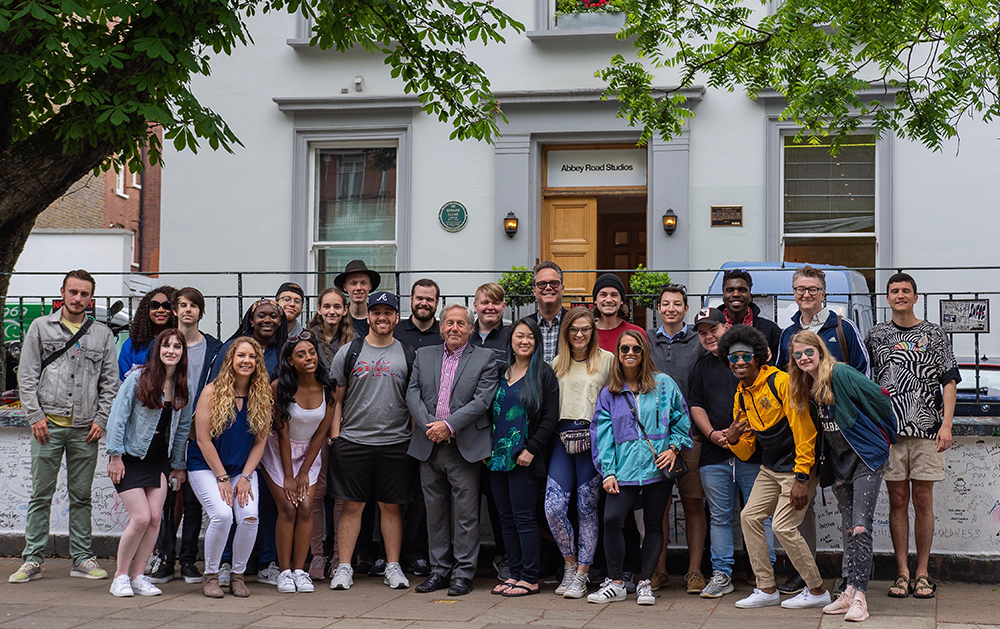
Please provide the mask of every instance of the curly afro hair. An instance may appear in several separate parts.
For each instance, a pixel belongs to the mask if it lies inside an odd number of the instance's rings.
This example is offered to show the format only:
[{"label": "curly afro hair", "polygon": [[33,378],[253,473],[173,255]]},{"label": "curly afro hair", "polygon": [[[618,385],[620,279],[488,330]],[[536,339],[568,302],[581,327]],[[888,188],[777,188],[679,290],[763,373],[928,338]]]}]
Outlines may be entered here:
[{"label": "curly afro hair", "polygon": [[[133,347],[138,348],[149,344],[163,330],[154,330],[150,315],[150,308],[149,303],[156,294],[164,295],[167,301],[172,303],[176,289],[170,286],[160,286],[149,291],[140,301],[134,313],[130,327],[130,336]],[[178,324],[176,316],[171,309],[167,325],[162,329],[176,328]]]},{"label": "curly afro hair", "polygon": [[759,331],[753,327],[741,324],[734,326],[721,337],[718,342],[718,356],[728,367],[730,363],[728,357],[731,347],[736,344],[745,344],[752,348],[754,357],[760,367],[767,364],[770,356],[769,347],[766,337]]}]

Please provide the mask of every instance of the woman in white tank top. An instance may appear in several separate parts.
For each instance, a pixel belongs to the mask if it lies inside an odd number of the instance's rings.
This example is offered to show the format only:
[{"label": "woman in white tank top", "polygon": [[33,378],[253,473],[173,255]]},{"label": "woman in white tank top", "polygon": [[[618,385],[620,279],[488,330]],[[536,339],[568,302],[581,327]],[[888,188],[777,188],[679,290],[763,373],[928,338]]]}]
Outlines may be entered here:
[{"label": "woman in white tank top", "polygon": [[277,587],[281,593],[313,592],[313,584],[309,574],[303,570],[313,531],[313,505],[315,490],[321,467],[320,450],[329,431],[334,406],[332,400],[334,386],[329,380],[326,370],[320,367],[317,340],[310,332],[304,331],[298,336],[290,337],[282,349],[277,378],[272,384],[274,395],[273,431],[268,439],[262,460],[264,476],[279,510],[275,536],[277,556],[280,571]]}]

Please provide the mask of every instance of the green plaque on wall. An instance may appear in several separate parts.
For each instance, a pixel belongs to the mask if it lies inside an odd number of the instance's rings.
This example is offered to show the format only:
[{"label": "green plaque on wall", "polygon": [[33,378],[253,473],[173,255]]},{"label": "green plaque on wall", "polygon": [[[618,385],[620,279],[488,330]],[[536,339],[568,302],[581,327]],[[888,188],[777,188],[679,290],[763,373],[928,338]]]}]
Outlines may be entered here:
[{"label": "green plaque on wall", "polygon": [[439,212],[439,221],[443,229],[449,232],[457,232],[463,229],[467,225],[468,219],[468,212],[465,206],[461,203],[457,201],[450,201],[442,206]]}]

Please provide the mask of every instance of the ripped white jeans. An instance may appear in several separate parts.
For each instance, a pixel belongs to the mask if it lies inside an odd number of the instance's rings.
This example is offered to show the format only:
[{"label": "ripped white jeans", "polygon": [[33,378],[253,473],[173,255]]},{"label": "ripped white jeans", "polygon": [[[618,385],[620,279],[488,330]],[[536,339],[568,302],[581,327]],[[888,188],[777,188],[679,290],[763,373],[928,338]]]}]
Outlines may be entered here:
[{"label": "ripped white jeans", "polygon": [[232,573],[243,574],[255,542],[258,526],[258,505],[259,497],[257,473],[251,474],[251,497],[245,506],[239,506],[234,486],[241,477],[237,474],[230,479],[233,488],[233,506],[226,505],[219,490],[219,482],[212,470],[195,470],[188,472],[188,480],[194,493],[199,500],[210,519],[205,536],[205,573],[212,574],[219,572],[219,565],[233,522],[238,522],[233,542],[233,558]]}]

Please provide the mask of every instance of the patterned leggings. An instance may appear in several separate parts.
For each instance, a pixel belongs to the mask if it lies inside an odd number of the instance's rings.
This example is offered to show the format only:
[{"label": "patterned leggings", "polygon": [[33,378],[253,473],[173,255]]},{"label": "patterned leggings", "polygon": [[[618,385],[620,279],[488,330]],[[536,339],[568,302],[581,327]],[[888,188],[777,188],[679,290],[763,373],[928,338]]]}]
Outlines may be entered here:
[{"label": "patterned leggings", "polygon": [[[561,554],[565,557],[577,554],[577,543],[572,524],[567,514],[574,489],[577,495],[579,542],[578,564],[588,566],[592,564],[596,550],[599,532],[599,525],[597,508],[599,495],[600,479],[593,464],[590,451],[573,455],[567,454],[560,439],[555,438],[549,466],[544,505],[546,518]],[[561,420],[558,427],[560,431],[573,430],[587,427],[587,423]]]}]

